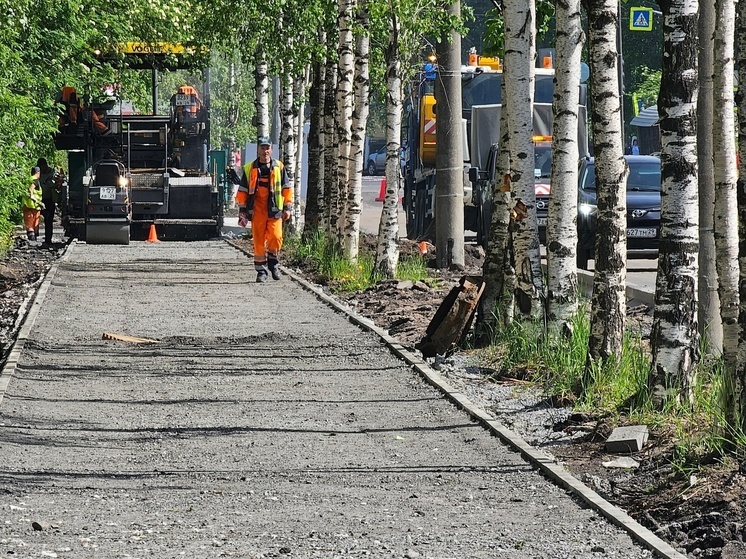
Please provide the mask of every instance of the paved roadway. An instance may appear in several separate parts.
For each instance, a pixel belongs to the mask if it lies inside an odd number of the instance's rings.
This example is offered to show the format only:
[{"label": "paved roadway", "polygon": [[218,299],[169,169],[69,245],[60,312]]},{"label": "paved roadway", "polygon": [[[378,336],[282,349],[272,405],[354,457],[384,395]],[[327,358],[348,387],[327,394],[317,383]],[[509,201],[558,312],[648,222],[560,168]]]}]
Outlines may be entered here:
[{"label": "paved roadway", "polygon": [[[0,515],[0,556],[18,558],[251,557],[506,558],[642,559],[653,555],[599,514],[600,510],[669,558],[683,558],[570,477],[549,458],[529,448],[441,380],[435,372],[388,337],[332,306],[300,280],[255,284],[249,259],[222,241],[104,246],[73,245],[43,283],[0,381]],[[101,339],[105,333],[143,337],[154,341]],[[540,473],[574,489],[572,495]]]}]

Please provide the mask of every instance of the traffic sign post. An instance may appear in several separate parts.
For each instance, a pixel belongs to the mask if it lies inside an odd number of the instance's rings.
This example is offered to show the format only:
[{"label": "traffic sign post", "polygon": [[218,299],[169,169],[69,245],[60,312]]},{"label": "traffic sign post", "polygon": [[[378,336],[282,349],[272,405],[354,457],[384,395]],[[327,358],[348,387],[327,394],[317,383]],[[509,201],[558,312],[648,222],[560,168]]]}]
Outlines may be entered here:
[{"label": "traffic sign post", "polygon": [[629,29],[632,31],[651,31],[653,27],[653,8],[643,7],[630,7]]}]

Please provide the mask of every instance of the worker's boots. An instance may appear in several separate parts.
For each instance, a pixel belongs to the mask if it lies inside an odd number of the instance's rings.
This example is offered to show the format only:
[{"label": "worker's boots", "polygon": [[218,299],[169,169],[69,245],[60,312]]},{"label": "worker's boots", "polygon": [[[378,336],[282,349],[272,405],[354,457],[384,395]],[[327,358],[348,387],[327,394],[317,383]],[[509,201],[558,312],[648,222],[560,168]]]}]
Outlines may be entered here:
[{"label": "worker's boots", "polygon": [[269,259],[268,264],[269,270],[274,280],[280,280],[282,276],[279,268],[279,264],[278,260],[273,259]]}]

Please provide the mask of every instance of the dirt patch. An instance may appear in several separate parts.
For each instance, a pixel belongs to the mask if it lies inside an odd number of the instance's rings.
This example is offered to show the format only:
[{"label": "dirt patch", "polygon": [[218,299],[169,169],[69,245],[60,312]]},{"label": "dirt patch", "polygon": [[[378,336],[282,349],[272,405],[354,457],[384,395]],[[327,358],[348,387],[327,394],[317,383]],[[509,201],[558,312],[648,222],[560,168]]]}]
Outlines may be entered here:
[{"label": "dirt patch", "polygon": [[[746,558],[746,464],[711,460],[696,471],[686,472],[672,467],[675,433],[652,430],[650,438],[642,452],[630,456],[640,463],[637,469],[613,469],[602,466],[610,457],[604,450],[604,442],[613,426],[607,419],[576,414],[517,379],[490,380],[491,371],[482,371],[469,352],[460,351],[446,359],[433,359],[433,366],[443,369],[450,382],[461,383],[471,398],[533,444],[549,452],[576,476],[611,502],[625,509],[638,521],[691,557],[713,559]],[[434,268],[434,247],[430,244],[423,256],[418,243],[404,241],[401,245],[401,254],[425,258],[432,264],[428,282],[384,281],[360,293],[333,294],[399,339],[404,345],[413,346],[422,339],[438,306],[463,275],[480,275],[484,256],[480,248],[467,247],[466,270],[439,270]],[[17,239],[13,250],[0,259],[0,341],[5,361],[7,348],[15,335],[23,301],[61,251],[57,248],[50,250]],[[320,282],[308,264],[285,253],[285,264],[304,273],[310,281]],[[650,316],[637,310],[634,323],[644,331]],[[374,250],[375,236],[363,235],[362,250]],[[250,250],[250,239],[233,241]]]}]

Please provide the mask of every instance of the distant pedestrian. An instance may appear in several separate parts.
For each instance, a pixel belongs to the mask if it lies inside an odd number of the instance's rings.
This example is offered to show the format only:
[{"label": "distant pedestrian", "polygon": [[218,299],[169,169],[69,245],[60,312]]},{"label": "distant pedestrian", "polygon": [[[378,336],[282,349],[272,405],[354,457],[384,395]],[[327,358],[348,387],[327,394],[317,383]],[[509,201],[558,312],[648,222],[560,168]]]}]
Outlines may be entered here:
[{"label": "distant pedestrian", "polygon": [[254,265],[257,272],[256,282],[265,282],[270,272],[273,279],[277,280],[281,278],[279,267],[279,254],[283,241],[282,221],[290,220],[293,200],[293,193],[282,162],[272,158],[272,145],[269,137],[259,137],[257,150],[258,155],[256,160],[246,164],[236,196],[236,200],[239,207],[239,224],[244,226],[251,221],[254,250]]},{"label": "distant pedestrian", "polygon": [[640,151],[637,138],[633,138],[632,140],[631,149],[631,154],[634,155],[640,155]]},{"label": "distant pedestrian", "polygon": [[31,169],[31,175],[28,187],[22,196],[22,207],[23,219],[28,241],[36,241],[39,233],[40,217],[41,208],[43,208],[41,187],[39,186],[40,168],[36,166]]},{"label": "distant pedestrian", "polygon": [[41,192],[43,207],[41,214],[44,221],[45,232],[44,245],[52,245],[53,239],[53,226],[56,204],[58,197],[58,172],[56,168],[49,166],[45,158],[39,158],[37,162],[37,166],[40,170],[40,176],[38,180],[41,188]]}]

